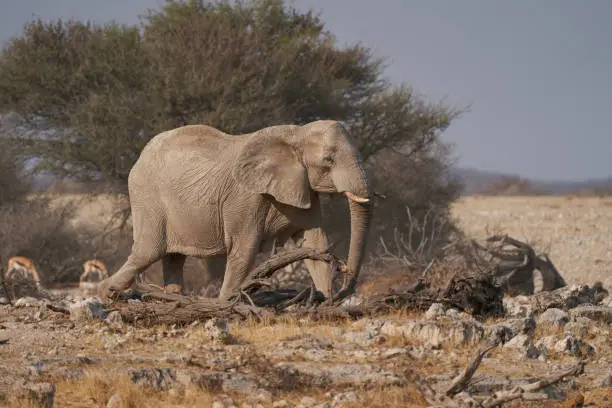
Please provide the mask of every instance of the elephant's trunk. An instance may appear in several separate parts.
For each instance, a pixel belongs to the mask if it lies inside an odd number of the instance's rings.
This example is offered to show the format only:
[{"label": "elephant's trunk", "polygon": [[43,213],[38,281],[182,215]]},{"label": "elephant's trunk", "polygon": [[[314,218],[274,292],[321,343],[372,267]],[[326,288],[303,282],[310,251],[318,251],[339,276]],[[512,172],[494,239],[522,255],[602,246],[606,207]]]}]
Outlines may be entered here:
[{"label": "elephant's trunk", "polygon": [[351,234],[346,275],[344,285],[344,289],[348,289],[350,293],[354,292],[357,278],[359,274],[363,256],[365,244],[369,226],[370,216],[370,210],[369,199],[363,197],[359,197],[347,192],[345,194],[348,198],[351,221]]}]

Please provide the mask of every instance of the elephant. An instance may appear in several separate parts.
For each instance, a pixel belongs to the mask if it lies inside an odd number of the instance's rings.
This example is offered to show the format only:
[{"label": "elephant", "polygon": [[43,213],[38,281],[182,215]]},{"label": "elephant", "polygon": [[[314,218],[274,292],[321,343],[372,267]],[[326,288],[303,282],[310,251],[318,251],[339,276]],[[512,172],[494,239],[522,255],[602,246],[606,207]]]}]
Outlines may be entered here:
[{"label": "elephant", "polygon": [[[139,275],[154,262],[162,260],[163,278],[166,291],[178,293],[183,292],[183,266],[187,256],[225,260],[225,272],[219,298],[226,299],[237,293],[248,275],[257,254],[266,243],[276,239],[279,243],[301,232],[304,239],[303,247],[327,250],[328,240],[322,225],[320,194],[343,194],[347,199],[350,211],[351,233],[344,283],[336,295],[344,297],[354,292],[364,253],[364,248],[371,216],[369,188],[365,170],[355,142],[342,122],[331,120],[318,120],[301,125],[275,125],[247,134],[231,135],[204,124],[186,125],[159,133],[145,145],[128,176],[128,188],[133,220],[133,243],[130,255],[118,271],[100,283],[99,296],[105,300],[111,293],[128,289]],[[331,299],[333,272],[331,266],[323,261],[305,260],[317,292],[327,299]]]}]

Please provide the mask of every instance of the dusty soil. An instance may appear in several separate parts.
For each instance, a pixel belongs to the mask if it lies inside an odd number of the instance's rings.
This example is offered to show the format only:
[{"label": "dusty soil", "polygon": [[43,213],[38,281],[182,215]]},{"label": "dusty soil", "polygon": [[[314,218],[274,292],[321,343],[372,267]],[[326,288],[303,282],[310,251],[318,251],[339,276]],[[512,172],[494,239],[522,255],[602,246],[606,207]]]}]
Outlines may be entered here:
[{"label": "dusty soil", "polygon": [[475,238],[482,239],[494,233],[506,233],[518,239],[532,243],[542,252],[547,252],[556,266],[568,283],[592,283],[598,280],[605,281],[612,287],[612,197],[562,197],[545,196],[541,197],[467,197],[459,199],[453,206],[452,211],[462,229]]},{"label": "dusty soil", "polygon": [[[55,384],[55,406],[62,407],[253,407],[418,407],[427,406],[414,382],[421,377],[436,386],[448,381],[460,372],[474,353],[487,339],[488,328],[500,323],[527,329],[531,318],[479,322],[466,315],[445,313],[434,315],[396,313],[374,319],[319,321],[307,319],[281,319],[273,323],[251,321],[229,322],[229,337],[217,337],[203,322],[184,327],[160,326],[141,328],[111,320],[58,313],[34,302],[22,307],[0,306],[0,406],[24,406],[23,401],[11,402],[12,388],[18,379]],[[565,337],[564,331],[576,332],[583,351],[544,351],[537,357],[528,357],[522,345],[498,347],[487,354],[476,376],[472,390],[476,393],[505,384],[509,378],[524,383],[548,377],[572,366],[582,354],[588,361],[584,374],[566,380],[546,390],[546,401],[528,401],[509,406],[536,407],[569,407],[568,401],[580,401],[602,407],[612,405],[612,388],[602,388],[602,378],[612,374],[612,346],[610,321],[578,321],[551,327],[539,322],[528,336],[531,346],[546,337],[555,344]]]}]

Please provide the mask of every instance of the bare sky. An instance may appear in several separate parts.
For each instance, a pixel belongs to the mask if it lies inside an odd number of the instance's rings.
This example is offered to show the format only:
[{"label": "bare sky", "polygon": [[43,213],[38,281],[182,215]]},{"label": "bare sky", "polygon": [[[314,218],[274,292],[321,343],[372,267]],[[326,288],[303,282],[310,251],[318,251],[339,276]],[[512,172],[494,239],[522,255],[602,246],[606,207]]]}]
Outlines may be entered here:
[{"label": "bare sky", "polygon": [[[386,73],[393,81],[408,83],[434,101],[443,98],[455,106],[473,105],[471,111],[451,125],[444,138],[456,144],[460,165],[486,170],[510,172],[541,179],[580,179],[612,176],[612,132],[610,128],[612,107],[612,0],[515,0],[511,1],[489,0],[293,0],[294,6],[304,10],[310,8],[322,13],[323,20],[342,44],[359,41],[375,50],[376,55],[387,57],[389,64]],[[72,18],[133,23],[148,8],[157,8],[164,0],[0,0],[0,42],[19,34],[24,23],[34,17],[45,19]]]}]

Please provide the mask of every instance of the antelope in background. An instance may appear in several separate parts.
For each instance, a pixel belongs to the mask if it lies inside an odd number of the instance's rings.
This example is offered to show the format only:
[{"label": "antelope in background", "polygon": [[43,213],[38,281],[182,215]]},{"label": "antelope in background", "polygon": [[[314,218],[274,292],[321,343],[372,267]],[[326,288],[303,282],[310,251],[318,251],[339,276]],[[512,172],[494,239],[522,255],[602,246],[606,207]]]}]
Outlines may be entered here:
[{"label": "antelope in background", "polygon": [[108,277],[107,269],[103,261],[98,260],[95,259],[91,260],[87,260],[83,265],[84,272],[80,275],[79,282],[83,282],[89,277],[94,277],[94,282],[98,282],[103,280]]},{"label": "antelope in background", "polygon": [[40,285],[40,277],[38,273],[37,269],[34,263],[30,258],[18,256],[14,256],[16,257],[11,257],[8,261],[7,271],[5,274],[5,279],[8,280],[14,279],[16,277],[20,277],[27,280],[32,280],[37,284],[35,285]]}]

